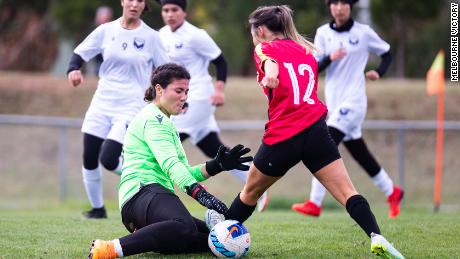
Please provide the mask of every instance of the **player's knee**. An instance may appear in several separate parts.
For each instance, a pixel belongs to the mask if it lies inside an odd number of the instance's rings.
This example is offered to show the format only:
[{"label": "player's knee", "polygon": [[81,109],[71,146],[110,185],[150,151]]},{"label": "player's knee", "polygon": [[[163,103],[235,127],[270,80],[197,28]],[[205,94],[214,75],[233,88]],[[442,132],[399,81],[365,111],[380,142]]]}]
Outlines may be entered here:
[{"label": "player's knee", "polygon": [[83,167],[88,170],[92,170],[97,168],[98,166],[98,158],[97,154],[93,154],[89,152],[84,152],[83,155]]},{"label": "player's knee", "polygon": [[119,156],[115,156],[111,154],[106,154],[108,153],[102,152],[100,158],[100,162],[103,167],[108,170],[111,171],[115,170],[118,166],[119,160]]},{"label": "player's knee", "polygon": [[197,143],[197,145],[203,153],[207,156],[211,158],[215,157],[217,153],[220,146],[223,145],[216,132],[210,132],[207,136]]},{"label": "player's knee", "polygon": [[183,219],[175,219],[174,221],[176,224],[178,233],[179,237],[183,238],[193,236],[197,231],[196,225],[191,222],[184,221]]}]

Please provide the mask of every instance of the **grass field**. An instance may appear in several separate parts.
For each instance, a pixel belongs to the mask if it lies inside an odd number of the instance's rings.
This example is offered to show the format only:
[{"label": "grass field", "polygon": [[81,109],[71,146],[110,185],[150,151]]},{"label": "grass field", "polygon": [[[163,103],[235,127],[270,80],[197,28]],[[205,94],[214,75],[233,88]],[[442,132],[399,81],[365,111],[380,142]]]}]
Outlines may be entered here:
[{"label": "grass field", "polygon": [[[95,238],[110,239],[123,236],[128,233],[121,224],[119,214],[114,204],[110,204],[109,220],[85,220],[80,217],[80,204],[66,203],[59,206],[49,206],[38,209],[0,210],[0,258],[84,258],[88,254],[90,241]],[[286,210],[269,210],[261,214],[257,213],[245,224],[250,231],[252,242],[248,258],[375,258],[370,252],[370,241],[344,210],[328,210],[319,218],[305,217]],[[460,212],[446,212],[435,215],[428,210],[409,208],[396,220],[386,220],[386,211],[379,209],[375,211],[383,233],[407,258],[460,258],[459,242]],[[167,258],[211,258],[211,253],[161,256]],[[196,217],[202,218],[204,210],[193,203],[188,205]],[[158,254],[151,253],[131,258],[159,258]]]},{"label": "grass field", "polygon": [[[81,134],[78,129],[72,129],[67,132],[68,149],[66,155],[67,170],[66,187],[67,201],[58,200],[58,185],[57,130],[43,127],[0,125],[0,227],[0,258],[82,258],[87,255],[90,241],[94,238],[112,239],[127,234],[121,223],[116,205],[116,188],[119,178],[109,173],[104,173],[104,195],[107,199],[110,210],[108,220],[98,221],[83,220],[80,215],[87,205],[81,178]],[[386,237],[409,258],[460,258],[460,189],[457,185],[460,181],[458,152],[460,144],[460,134],[456,131],[445,131],[443,186],[443,202],[440,213],[434,214],[431,209],[434,165],[435,135],[434,131],[409,131],[406,138],[406,170],[405,183],[406,193],[401,216],[396,220],[386,220],[386,206],[383,195],[374,187],[369,179],[346,152],[341,152],[355,186],[370,201]],[[328,210],[318,219],[306,218],[289,211],[291,203],[302,201],[309,192],[310,173],[300,166],[296,166],[286,176],[270,189],[272,199],[267,213],[257,214],[246,223],[254,239],[249,256],[255,258],[372,258],[369,249],[369,240],[342,209],[328,195],[324,205]],[[0,114],[18,114],[82,118],[89,104],[96,81],[89,77],[81,87],[74,89],[66,85],[66,80],[42,74],[0,73]],[[383,80],[368,84],[369,107],[366,119],[413,120],[434,120],[436,116],[436,97],[426,97],[424,81],[419,80]],[[254,78],[230,78],[227,90],[226,105],[217,111],[217,118],[228,120],[243,119],[266,119],[266,100],[254,82]],[[398,131],[365,131],[366,143],[396,182],[398,182]],[[232,176],[222,174],[206,183],[212,192],[229,204],[241,186]],[[262,132],[255,131],[222,132],[222,140],[230,145],[241,142],[256,151]],[[452,84],[447,84],[445,120],[459,120],[460,91]],[[187,141],[184,146],[190,162],[196,164],[207,159]],[[186,197],[185,199],[195,215],[200,218],[205,210]],[[200,257],[210,257],[210,254],[181,256],[181,258]],[[155,253],[148,257],[159,257]]]}]

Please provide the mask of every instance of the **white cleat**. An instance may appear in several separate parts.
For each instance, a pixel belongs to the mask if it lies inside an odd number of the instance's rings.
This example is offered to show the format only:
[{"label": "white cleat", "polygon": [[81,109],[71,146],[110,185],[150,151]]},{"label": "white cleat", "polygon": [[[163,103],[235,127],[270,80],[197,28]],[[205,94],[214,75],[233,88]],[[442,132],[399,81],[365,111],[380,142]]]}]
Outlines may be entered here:
[{"label": "white cleat", "polygon": [[210,231],[216,224],[225,220],[225,217],[221,214],[214,210],[208,209],[207,209],[205,213],[205,220],[204,220],[206,224]]},{"label": "white cleat", "polygon": [[390,259],[404,259],[404,256],[389,242],[381,235],[373,233],[371,233],[371,252],[379,256]]},{"label": "white cleat", "polygon": [[258,198],[257,205],[257,211],[259,212],[263,212],[266,208],[269,202],[269,198],[268,191],[265,191],[259,199]]}]

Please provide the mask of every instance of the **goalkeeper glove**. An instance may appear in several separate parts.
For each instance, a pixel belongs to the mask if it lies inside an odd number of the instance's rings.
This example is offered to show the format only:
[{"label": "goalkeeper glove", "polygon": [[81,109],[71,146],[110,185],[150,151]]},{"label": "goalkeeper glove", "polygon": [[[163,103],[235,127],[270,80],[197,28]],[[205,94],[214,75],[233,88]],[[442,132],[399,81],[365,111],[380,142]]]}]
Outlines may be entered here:
[{"label": "goalkeeper glove", "polygon": [[222,214],[226,213],[228,209],[226,205],[221,201],[217,198],[205,190],[203,186],[197,183],[195,183],[190,186],[187,186],[186,189],[187,194],[196,200],[202,205],[208,208],[209,209],[214,210],[221,214]]},{"label": "goalkeeper glove", "polygon": [[215,158],[206,162],[206,170],[209,175],[213,176],[225,170],[229,170],[236,169],[245,171],[249,170],[249,166],[244,164],[245,162],[249,162],[253,160],[252,156],[242,156],[250,152],[250,149],[239,144],[232,148],[232,149],[228,150],[225,146],[221,145]]}]

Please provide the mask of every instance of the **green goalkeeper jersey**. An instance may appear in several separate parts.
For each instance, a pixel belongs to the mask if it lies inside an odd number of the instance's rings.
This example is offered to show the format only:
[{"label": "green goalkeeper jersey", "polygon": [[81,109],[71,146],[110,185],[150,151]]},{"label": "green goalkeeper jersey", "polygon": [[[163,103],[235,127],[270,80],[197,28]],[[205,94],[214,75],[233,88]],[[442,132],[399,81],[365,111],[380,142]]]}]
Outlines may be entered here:
[{"label": "green goalkeeper jersey", "polygon": [[197,182],[206,180],[201,171],[202,164],[191,167],[188,162],[177,131],[171,121],[155,104],[151,103],[144,107],[136,116],[130,124],[124,139],[123,152],[123,166],[119,190],[119,206],[120,208],[139,191],[142,186],[153,183],[159,184],[174,193],[174,184],[178,185],[180,189],[185,191],[185,187]]}]

